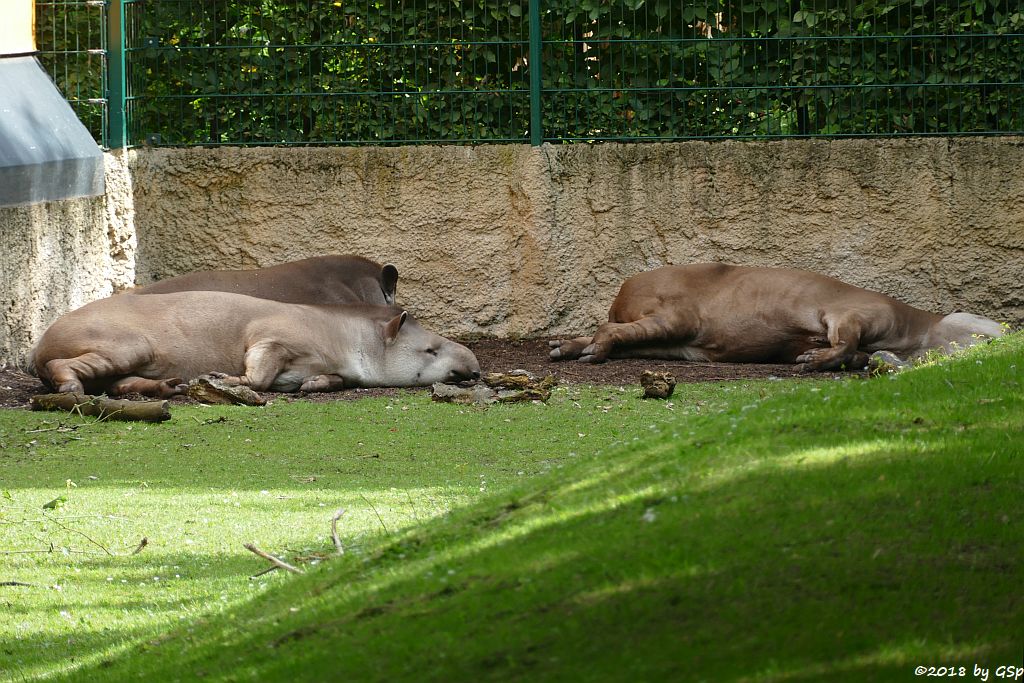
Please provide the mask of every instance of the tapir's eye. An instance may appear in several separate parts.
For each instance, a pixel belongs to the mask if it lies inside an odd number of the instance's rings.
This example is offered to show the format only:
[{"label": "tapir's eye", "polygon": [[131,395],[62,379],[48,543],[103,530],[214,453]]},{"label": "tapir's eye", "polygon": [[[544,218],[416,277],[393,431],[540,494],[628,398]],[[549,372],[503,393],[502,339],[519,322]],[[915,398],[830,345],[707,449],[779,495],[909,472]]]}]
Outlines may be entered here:
[{"label": "tapir's eye", "polygon": [[433,348],[428,348],[424,351],[428,354],[433,356],[437,356],[438,354],[437,349]]}]

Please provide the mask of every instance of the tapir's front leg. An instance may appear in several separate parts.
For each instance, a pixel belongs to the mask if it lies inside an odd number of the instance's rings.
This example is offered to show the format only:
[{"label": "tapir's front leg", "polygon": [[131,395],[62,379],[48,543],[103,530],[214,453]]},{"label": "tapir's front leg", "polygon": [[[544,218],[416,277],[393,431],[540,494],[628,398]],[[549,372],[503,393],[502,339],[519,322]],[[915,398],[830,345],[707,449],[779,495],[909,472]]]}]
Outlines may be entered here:
[{"label": "tapir's front leg", "polygon": [[809,349],[796,358],[800,371],[807,372],[840,369],[852,370],[867,367],[868,355],[858,349],[864,327],[861,320],[852,315],[834,317],[826,316],[824,321],[827,327],[827,334],[830,347]]},{"label": "tapir's front leg", "polygon": [[278,376],[287,366],[288,362],[292,360],[292,355],[284,346],[272,341],[260,341],[247,348],[244,360],[244,375],[236,376],[213,374],[229,385],[245,385],[256,391],[266,391]]},{"label": "tapir's front leg", "polygon": [[329,374],[325,375],[319,375],[310,377],[304,380],[299,391],[310,392],[325,392],[338,391],[345,388],[345,383],[343,378],[337,375]]},{"label": "tapir's front leg", "polygon": [[151,379],[135,376],[129,376],[118,379],[107,389],[107,393],[112,396],[134,393],[161,398],[168,398],[187,393],[188,385],[180,378]]}]

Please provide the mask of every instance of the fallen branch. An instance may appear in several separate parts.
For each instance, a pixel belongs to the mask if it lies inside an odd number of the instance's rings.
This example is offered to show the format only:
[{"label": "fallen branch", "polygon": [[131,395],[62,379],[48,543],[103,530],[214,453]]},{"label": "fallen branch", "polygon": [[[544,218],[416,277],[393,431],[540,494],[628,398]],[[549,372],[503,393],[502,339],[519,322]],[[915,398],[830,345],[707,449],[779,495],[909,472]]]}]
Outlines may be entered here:
[{"label": "fallen branch", "polygon": [[45,554],[57,552],[71,554],[89,554],[88,551],[80,550],[75,550],[70,548],[58,547],[60,548],[53,547],[49,549],[10,550],[0,550],[0,555],[40,554]]},{"label": "fallen branch", "polygon": [[167,401],[140,401],[118,400],[75,393],[34,395],[29,403],[31,410],[59,411],[97,417],[101,420],[160,422],[171,418]]},{"label": "fallen branch", "polygon": [[148,537],[143,537],[140,541],[138,545],[129,555],[135,555],[141,552],[148,544]]},{"label": "fallen branch", "polygon": [[114,557],[115,555],[107,548],[84,532],[67,526],[57,519],[53,517],[47,517],[48,520],[67,532],[78,534],[100,549],[109,556]]},{"label": "fallen branch", "polygon": [[361,494],[361,498],[369,505],[376,515],[381,525],[384,530],[386,535],[390,536],[390,532],[380,514],[374,505],[365,496]]},{"label": "fallen branch", "polygon": [[34,587],[38,587],[37,584],[28,583],[24,582],[16,581],[0,581],[0,587],[11,586]]},{"label": "fallen branch", "polygon": [[272,565],[254,574],[249,577],[250,579],[254,579],[279,569],[276,565]]},{"label": "fallen branch", "polygon": [[340,538],[337,531],[337,522],[345,513],[345,509],[339,509],[332,518],[331,526],[332,532],[332,539],[338,555],[344,555],[344,549]]},{"label": "fallen branch", "polygon": [[303,570],[293,566],[273,556],[258,548],[253,543],[245,543],[242,547],[270,562],[277,567],[284,569],[293,573],[297,573],[301,574],[305,573]]}]

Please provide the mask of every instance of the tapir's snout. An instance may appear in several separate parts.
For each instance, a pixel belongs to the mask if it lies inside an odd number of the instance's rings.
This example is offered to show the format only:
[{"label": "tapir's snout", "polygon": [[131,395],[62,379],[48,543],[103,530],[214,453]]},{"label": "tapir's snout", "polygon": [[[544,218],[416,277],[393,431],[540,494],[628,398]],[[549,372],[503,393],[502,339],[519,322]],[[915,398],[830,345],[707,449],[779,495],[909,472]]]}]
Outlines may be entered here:
[{"label": "tapir's snout", "polygon": [[449,373],[449,382],[455,382],[479,379],[481,375],[479,363],[473,352],[460,344],[455,344],[456,358]]},{"label": "tapir's snout", "polygon": [[479,379],[481,375],[479,369],[453,369],[450,374],[449,382],[456,382]]}]

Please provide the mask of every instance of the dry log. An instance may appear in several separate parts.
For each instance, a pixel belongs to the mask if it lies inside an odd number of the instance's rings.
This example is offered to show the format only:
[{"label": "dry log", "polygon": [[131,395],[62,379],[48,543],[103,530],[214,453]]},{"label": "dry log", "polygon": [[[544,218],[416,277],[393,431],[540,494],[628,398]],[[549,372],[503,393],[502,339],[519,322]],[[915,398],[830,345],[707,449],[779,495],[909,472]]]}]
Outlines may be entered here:
[{"label": "dry log", "polygon": [[73,393],[39,394],[32,397],[30,403],[31,410],[59,411],[97,417],[101,420],[160,422],[171,418],[167,400],[134,401]]}]

